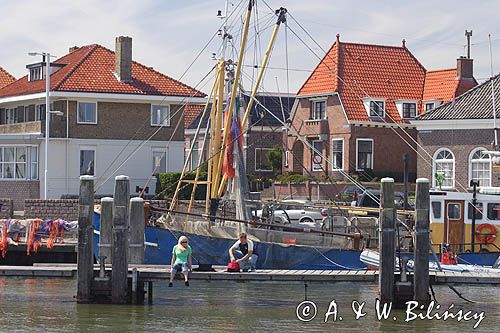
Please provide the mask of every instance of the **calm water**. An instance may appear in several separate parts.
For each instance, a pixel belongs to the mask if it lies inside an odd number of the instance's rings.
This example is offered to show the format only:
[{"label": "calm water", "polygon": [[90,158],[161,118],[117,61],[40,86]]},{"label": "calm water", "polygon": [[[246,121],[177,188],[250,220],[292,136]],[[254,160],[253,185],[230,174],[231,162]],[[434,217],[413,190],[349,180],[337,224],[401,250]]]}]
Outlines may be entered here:
[{"label": "calm water", "polygon": [[[23,332],[27,331],[46,332],[148,332],[161,331],[194,332],[320,332],[328,331],[353,332],[363,331],[378,332],[400,331],[409,332],[464,332],[471,331],[476,321],[460,322],[453,320],[416,320],[408,323],[404,322],[405,312],[393,310],[390,320],[381,321],[375,320],[374,299],[377,288],[375,284],[344,283],[328,284],[308,283],[308,299],[317,303],[318,316],[306,324],[296,318],[296,306],[304,300],[304,285],[300,283],[267,283],[209,282],[193,281],[188,289],[178,282],[173,288],[168,288],[165,283],[155,283],[154,288],[154,304],[141,306],[77,305],[73,297],[76,292],[76,280],[60,279],[38,279],[0,278],[0,332]],[[460,308],[477,312],[485,311],[485,318],[475,331],[500,332],[500,288],[492,286],[472,287],[461,286],[457,287],[464,295],[480,303],[469,304],[455,296],[446,286],[436,286],[435,290],[444,312],[451,302],[455,304],[454,313]],[[334,298],[337,302],[339,315],[343,317],[342,321],[324,323],[323,319],[330,303]],[[350,305],[353,300],[367,303],[363,309],[368,315],[356,321]]]}]

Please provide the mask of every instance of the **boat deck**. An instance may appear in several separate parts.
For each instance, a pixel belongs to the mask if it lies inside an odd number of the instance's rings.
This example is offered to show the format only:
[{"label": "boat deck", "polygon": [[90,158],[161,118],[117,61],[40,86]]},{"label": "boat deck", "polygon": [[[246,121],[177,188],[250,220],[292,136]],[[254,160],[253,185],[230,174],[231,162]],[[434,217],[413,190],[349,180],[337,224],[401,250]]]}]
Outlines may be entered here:
[{"label": "boat deck", "polygon": [[[364,270],[353,271],[339,270],[267,270],[261,269],[256,272],[242,273],[229,273],[224,271],[224,267],[214,267],[216,272],[191,272],[190,280],[225,281],[236,281],[243,282],[258,281],[281,282],[321,282],[325,283],[342,282],[376,282],[378,278],[378,271]],[[36,264],[32,266],[0,266],[0,276],[23,277],[53,277],[76,278],[76,264]],[[431,284],[500,284],[500,274],[482,273],[430,272]],[[147,281],[163,281],[169,278],[169,266],[161,265],[129,265],[130,269],[137,268],[140,280]],[[97,264],[95,268],[97,274],[99,268]],[[108,265],[107,272],[112,268]]]}]

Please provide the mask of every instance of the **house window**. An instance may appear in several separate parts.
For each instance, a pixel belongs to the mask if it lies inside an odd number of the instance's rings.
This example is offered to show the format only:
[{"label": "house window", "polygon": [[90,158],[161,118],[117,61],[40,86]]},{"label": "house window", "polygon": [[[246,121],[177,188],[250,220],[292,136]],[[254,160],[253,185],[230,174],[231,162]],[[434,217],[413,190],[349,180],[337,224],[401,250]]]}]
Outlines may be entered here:
[{"label": "house window", "polygon": [[36,81],[41,80],[43,79],[43,75],[42,71],[43,71],[41,66],[33,68],[30,68],[29,72],[30,80],[31,81]]},{"label": "house window", "polygon": [[383,101],[370,101],[370,117],[377,117],[384,118],[385,102]]},{"label": "house window", "polygon": [[82,123],[95,124],[97,123],[97,103],[79,102],[78,105],[78,123]]},{"label": "house window", "polygon": [[15,108],[10,108],[12,109],[6,109],[6,116],[5,123],[8,124],[13,124],[18,122],[17,111]]},{"label": "house window", "polygon": [[95,150],[91,149],[81,149],[80,152],[80,175],[89,175],[94,176],[95,174]]},{"label": "house window", "polygon": [[436,152],[433,159],[433,186],[448,189],[454,188],[454,158],[453,154],[450,150],[446,149],[441,149]]},{"label": "house window", "polygon": [[30,171],[30,178],[33,180],[37,180],[38,178],[38,147],[32,146],[30,150],[31,151],[31,155],[30,166],[31,166]]},{"label": "house window", "polygon": [[30,121],[30,111],[29,113],[30,109],[29,106],[24,106],[24,122],[26,122]]},{"label": "house window", "polygon": [[46,112],[46,105],[44,104],[37,104],[35,108],[35,121],[45,120]]},{"label": "house window", "polygon": [[403,110],[403,118],[406,119],[415,118],[416,116],[416,103],[404,103],[402,104]]},{"label": "house window", "polygon": [[170,106],[168,105],[152,105],[151,108],[151,126],[170,126]]},{"label": "house window", "polygon": [[479,187],[491,186],[491,162],[490,155],[484,153],[485,149],[483,148],[479,148],[472,151],[469,161],[469,185],[471,181],[479,181]]},{"label": "house window", "polygon": [[255,148],[255,171],[272,171],[271,165],[268,156],[268,152],[272,149],[266,148]]},{"label": "house window", "polygon": [[195,170],[197,168],[199,160],[199,149],[197,144],[196,143],[192,150],[190,162],[191,170]]},{"label": "house window", "polygon": [[434,109],[435,105],[435,103],[433,102],[428,102],[430,103],[425,103],[425,112],[430,111],[430,110]]},{"label": "house window", "polygon": [[38,179],[38,172],[37,168],[29,168],[29,165],[34,163],[37,167],[37,163],[38,158],[37,153],[37,147],[27,146],[8,146],[6,147],[0,147],[0,179]]},{"label": "house window", "polygon": [[158,149],[153,149],[152,153],[153,157],[153,164],[152,169],[154,174],[155,173],[166,172],[166,150],[162,148],[156,148]]},{"label": "house window", "polygon": [[360,171],[368,169],[373,169],[373,139],[357,139],[356,144],[356,170]]},{"label": "house window", "polygon": [[317,120],[326,119],[326,101],[324,100],[320,101],[313,101],[312,104],[312,108],[313,110],[312,115],[312,119]]},{"label": "house window", "polygon": [[343,168],[343,148],[344,140],[342,139],[333,139],[332,144],[332,154],[333,166],[333,170],[342,170]]}]

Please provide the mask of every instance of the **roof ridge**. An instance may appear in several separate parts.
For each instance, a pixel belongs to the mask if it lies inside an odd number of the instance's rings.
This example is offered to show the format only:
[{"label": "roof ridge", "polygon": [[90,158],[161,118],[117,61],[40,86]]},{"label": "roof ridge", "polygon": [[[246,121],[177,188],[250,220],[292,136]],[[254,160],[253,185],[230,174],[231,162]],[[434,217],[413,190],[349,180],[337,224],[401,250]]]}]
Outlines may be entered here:
[{"label": "roof ridge", "polygon": [[446,71],[452,71],[452,70],[456,71],[456,68],[450,68],[446,69],[442,69],[428,70],[427,73],[443,72]]},{"label": "roof ridge", "polygon": [[388,48],[407,49],[407,47],[393,45],[375,44],[364,43],[348,42],[344,42],[343,40],[342,44],[357,45],[366,46],[379,47]]},{"label": "roof ridge", "polygon": [[[78,68],[79,67],[85,62],[88,58],[99,46],[98,44],[90,44],[92,45],[82,47],[82,48],[86,47],[90,47],[90,48],[80,61],[76,63],[70,71],[56,84],[52,90],[57,90]],[[68,53],[68,54],[64,56],[57,60],[60,60],[64,58],[71,53]]]}]

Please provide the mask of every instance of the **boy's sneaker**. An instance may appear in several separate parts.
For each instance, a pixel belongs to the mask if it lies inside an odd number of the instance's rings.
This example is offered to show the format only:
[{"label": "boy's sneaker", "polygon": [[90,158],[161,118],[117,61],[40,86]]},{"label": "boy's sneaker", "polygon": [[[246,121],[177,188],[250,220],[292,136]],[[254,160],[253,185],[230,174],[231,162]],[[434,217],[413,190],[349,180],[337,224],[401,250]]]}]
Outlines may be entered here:
[{"label": "boy's sneaker", "polygon": [[255,268],[251,268],[250,271],[251,272],[256,272],[256,269]]},{"label": "boy's sneaker", "polygon": [[189,281],[185,281],[185,286],[188,287],[189,287]]},{"label": "boy's sneaker", "polygon": [[169,282],[168,287],[173,287],[173,283],[171,282]]}]

